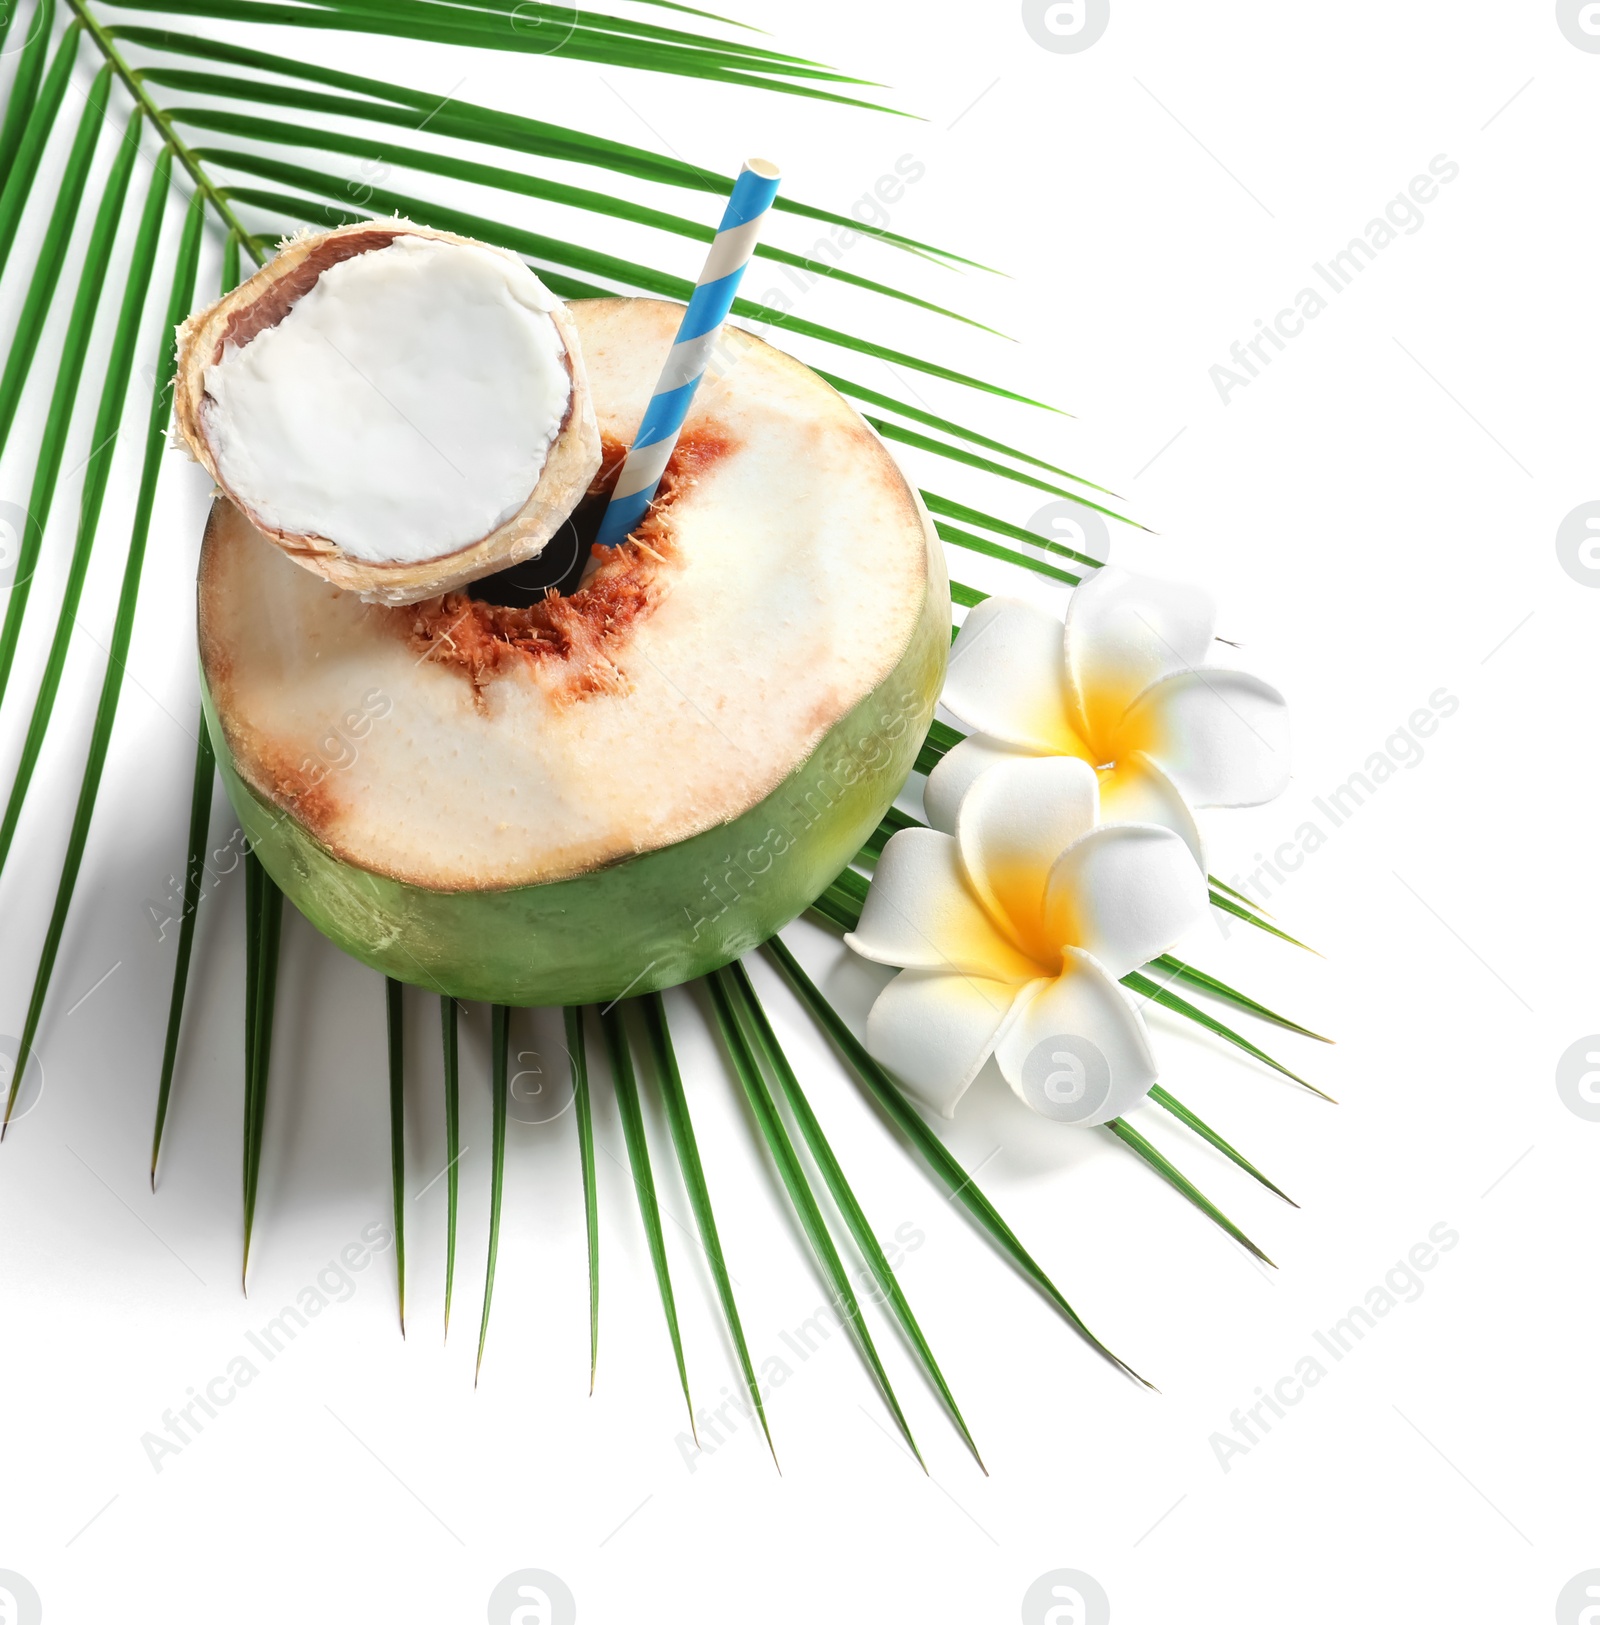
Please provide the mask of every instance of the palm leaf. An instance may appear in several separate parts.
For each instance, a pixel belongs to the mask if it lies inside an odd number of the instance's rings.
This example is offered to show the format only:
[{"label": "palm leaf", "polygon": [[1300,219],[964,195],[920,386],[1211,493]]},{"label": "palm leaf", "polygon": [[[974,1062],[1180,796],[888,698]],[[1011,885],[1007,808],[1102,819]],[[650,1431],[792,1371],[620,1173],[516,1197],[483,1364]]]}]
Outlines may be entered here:
[{"label": "palm leaf", "polygon": [[1332,1044],[1332,1040],[1277,1013],[1258,1001],[1242,993],[1210,974],[1179,960],[1169,953],[1158,956],[1152,963],[1170,974],[1172,978],[1227,1000],[1264,1020],[1321,1043]]},{"label": "palm leaf", "polygon": [[[174,77],[181,70],[146,68],[142,79],[171,88],[204,89],[210,94],[271,102],[275,91],[284,105],[416,129],[533,156],[563,160],[716,197],[726,196],[733,183],[705,167],[607,138],[469,102],[327,67],[236,45],[165,30],[121,26],[111,32],[116,39],[160,51],[246,68],[253,74],[272,73],[354,93],[361,101],[287,99],[281,94],[291,87],[262,87],[262,95],[250,95],[251,81],[210,80],[204,85]],[[873,238],[913,253],[982,271],[990,268],[932,245],[781,194],[772,205],[777,211]],[[178,124],[204,109],[174,109],[171,117]]]},{"label": "palm leaf", "polygon": [[[0,175],[9,175],[39,88],[53,18],[54,0],[43,0],[30,18],[30,33],[19,54],[19,61],[3,118],[0,122]],[[4,44],[14,14],[9,4],[0,13],[0,45]]]},{"label": "palm leaf", "polygon": [[[1068,479],[1078,478],[1068,471],[1042,459],[1019,451],[999,441],[933,413],[847,380],[819,368],[817,374],[842,394],[933,428]],[[1045,546],[1047,540],[1028,532],[1029,539]],[[954,455],[935,443],[934,447],[947,455]]]},{"label": "palm leaf", "polygon": [[247,1039],[244,1153],[244,1227],[240,1285],[246,1282],[263,1147],[284,896],[252,853],[247,860],[247,895],[254,893],[254,907],[247,906],[247,930],[250,926],[254,952],[247,956],[253,995],[247,1006]]},{"label": "palm leaf", "polygon": [[768,1019],[742,962],[735,961],[728,972],[734,995],[758,1051],[778,1086],[837,1208],[903,1332],[980,1468],[983,1462],[961,1412],[875,1234],[851,1188]]},{"label": "palm leaf", "polygon": [[[319,4],[340,12],[360,11],[393,17],[409,13],[412,18],[442,17],[462,21],[464,13],[478,27],[492,18],[497,39],[520,22],[524,29],[551,24],[693,47],[703,47],[792,67],[823,67],[820,63],[743,41],[729,41],[625,18],[566,6],[531,4],[526,0],[451,0],[444,6],[433,0],[412,0],[406,6],[374,0],[318,0]],[[528,48],[547,55],[539,46],[544,36],[528,33]]]},{"label": "palm leaf", "polygon": [[[936,523],[935,528],[942,541],[1009,564],[1063,585],[1076,586],[1082,581],[1081,576],[1029,557],[1001,544],[949,525]],[[1043,538],[1031,538],[1039,545],[1045,545]],[[928,493],[924,491],[922,495],[926,501]],[[1063,552],[1060,544],[1052,544]],[[1101,561],[1088,561],[1097,565]]]},{"label": "palm leaf", "polygon": [[1150,1100],[1176,1118],[1221,1152],[1265,1187],[1291,1206],[1299,1207],[1282,1189],[1269,1179],[1220,1135],[1162,1086],[1158,1084],[1151,1088]]},{"label": "palm leaf", "polygon": [[663,1002],[658,992],[642,1000],[647,1035],[678,1161],[730,1335],[753,1404],[774,1461],[778,1465],[765,1408],[734,1299],[732,1283],[723,1254],[687,1102],[671,1041]]},{"label": "palm leaf", "polygon": [[[206,871],[204,862],[215,779],[215,757],[203,708],[197,715],[195,764],[192,777],[191,804],[182,911],[152,1140],[150,1174],[152,1191],[155,1186],[155,1178],[174,1075],[199,903]],[[230,234],[224,245],[221,292],[225,294],[238,284],[240,267],[239,240]],[[170,172],[171,151],[164,147],[157,161],[160,168]],[[156,391],[158,401],[164,392]]]},{"label": "palm leaf", "polygon": [[1241,905],[1230,896],[1220,895],[1217,888],[1221,884],[1213,878],[1211,882],[1212,888],[1211,901],[1214,906],[1284,941],[1313,953],[1318,952],[1260,916],[1252,909]]},{"label": "palm leaf", "polygon": [[162,1059],[150,1160],[150,1183],[153,1192],[175,1070],[197,914],[205,876],[204,855],[207,841],[216,765],[203,709],[197,717],[197,746],[192,780],[188,845],[184,873],[184,889],[177,950]]},{"label": "palm leaf", "polygon": [[393,1211],[400,1336],[405,1337],[405,1303],[406,1281],[404,1237],[404,1076],[404,991],[401,983],[392,978],[385,978],[386,1037],[388,1069],[392,1207]]},{"label": "palm leaf", "polygon": [[1331,1098],[1235,1031],[1157,982],[1140,972],[1131,972],[1122,978],[1123,985],[1141,997],[1151,1000],[1181,1015],[1238,1048],[1312,1093],[1333,1104]]},{"label": "palm leaf", "polygon": [[[59,478],[96,312],[105,285],[118,222],[131,170],[131,151],[126,146],[107,181],[87,249],[45,425],[4,621],[0,625],[0,701],[6,692],[44,532]],[[104,103],[111,80],[104,69],[91,88],[90,98]]]},{"label": "palm leaf", "polygon": [[[1080,493],[1071,491],[1023,471],[1010,468],[973,453],[881,419],[868,416],[866,421],[884,437],[914,448],[929,452],[1031,488],[1082,504],[1085,500]],[[1068,473],[1066,477],[1109,495],[1105,488]],[[1110,514],[1127,524],[1126,516]],[[1033,535],[1035,543],[1045,539]],[[1102,514],[1110,511],[1097,507]]]},{"label": "palm leaf", "polygon": [[594,1132],[581,1006],[564,1009],[568,1056],[571,1064],[583,1190],[588,1260],[590,1345],[590,1393],[593,1393],[597,1366],[599,1289],[598,1222]]},{"label": "palm leaf", "polygon": [[246,950],[245,986],[245,1079],[243,1125],[241,1153],[242,1184],[248,1198],[252,1167],[251,1140],[253,1125],[253,1092],[261,936],[263,871],[251,850],[245,859],[245,928]]},{"label": "palm leaf", "polygon": [[103,93],[88,98],[58,187],[55,204],[38,249],[36,262],[0,383],[0,451],[7,442],[52,301],[77,219],[105,112],[105,91],[110,85],[105,73],[95,87]]},{"label": "palm leaf", "polygon": [[[143,470],[106,669],[60,879],[23,1028],[5,1115],[7,1125],[35,1041],[82,859],[120,695],[152,511],[167,420],[170,414],[170,386],[163,385],[154,392],[146,440]],[[170,378],[175,370],[175,326],[192,303],[199,252],[202,217],[198,203],[189,210],[178,254],[164,328],[161,334],[157,378]]]},{"label": "palm leaf", "polygon": [[490,1224],[484,1290],[474,1377],[475,1387],[480,1376],[490,1316],[498,1252],[503,1194],[508,1087],[508,1063],[510,1008],[496,1004],[492,1007],[491,1034],[492,1131]]},{"label": "palm leaf", "polygon": [[41,85],[40,78],[54,11],[54,0],[40,0],[32,21],[32,33],[22,52],[4,125],[0,130],[3,182],[0,186],[0,271],[6,267],[18,225],[42,156],[69,83],[82,33],[75,27],[67,29]]},{"label": "palm leaf", "polygon": [[448,1338],[457,1237],[460,1144],[458,1016],[457,1002],[448,995],[440,995],[440,1007],[445,1095],[447,1208],[447,1243],[444,1300],[444,1337]]},{"label": "palm leaf", "polygon": [[1105,1125],[1107,1129],[1150,1165],[1159,1175],[1198,1209],[1263,1263],[1275,1268],[1273,1261],[1191,1181],[1135,1129],[1120,1117]]},{"label": "palm leaf", "polygon": [[[396,215],[440,229],[486,240],[529,257],[544,281],[566,297],[583,297],[610,291],[587,281],[573,282],[567,272],[595,276],[663,298],[686,302],[694,287],[692,279],[658,271],[638,262],[543,234],[511,226],[480,215],[381,188],[366,188],[361,213],[314,200],[245,186],[224,188],[225,199],[281,212],[290,219],[311,223],[320,229],[365,218]],[[733,304],[734,314],[1018,403],[1050,409],[1028,397],[948,367],[751,300],[738,297]],[[336,195],[349,194],[349,183],[328,178],[321,184]]]},{"label": "palm leaf", "polygon": [[[226,234],[225,286],[237,282],[239,250],[266,258],[269,226],[360,219],[384,209],[493,240],[526,255],[556,291],[571,297],[633,290],[682,300],[691,288],[681,244],[711,239],[707,200],[725,196],[729,183],[688,161],[554,124],[187,32],[188,20],[208,16],[247,30],[298,28],[303,39],[380,35],[454,47],[484,47],[657,72],[709,86],[729,85],[869,108],[856,78],[754,39],[718,37],[728,18],[659,0],[657,21],[502,0],[320,0],[313,6],[258,0],[149,0],[125,9],[177,14],[179,27],[105,26],[92,0],[68,0],[60,35],[55,0],[37,0],[0,122],[0,274],[5,269],[85,38],[101,62],[69,147],[0,376],[0,447],[4,446],[48,330],[114,78],[135,103],[88,241],[38,449],[17,580],[0,627],[0,696],[10,680],[46,521],[60,482],[91,334],[118,236],[128,178],[144,129],[160,138],[156,172],[133,247],[96,421],[67,581],[0,830],[3,865],[54,714],[74,615],[94,567],[97,530],[135,345],[173,166],[194,185],[159,347],[158,380],[173,375],[172,330],[190,309],[205,214]],[[966,1438],[966,1428],[841,1169],[741,969],[711,978],[712,1005],[742,1088],[821,1267],[903,1434],[910,1437],[763,1069],[769,1069],[830,1195],[882,1287],[900,1327]],[[170,394],[164,383],[152,402],[139,494],[91,743],[7,1105],[8,1118],[39,1026],[93,817],[132,635]],[[394,191],[368,190],[291,156],[309,151],[378,161],[507,197],[579,210],[649,233],[650,250],[632,258],[526,229]],[[247,1269],[264,1138],[283,898],[252,855],[245,858],[247,944],[243,1270]],[[1068,485],[1111,495],[1079,475],[924,409],[827,374],[837,388],[889,417],[868,420],[887,439],[994,479],[1056,495],[1122,520]],[[1088,1338],[1077,1316],[901,1095],[774,941],[780,965],[880,1107],[1013,1264]],[[761,1409],[660,1000],[644,1008],[674,1144],[745,1380]],[[204,724],[197,742],[178,948],[152,1147],[152,1181],[171,1093],[203,874],[214,770]],[[1080,578],[1039,555],[1092,566],[1100,562],[976,507],[928,496],[946,543],[1069,586]],[[633,1171],[687,1405],[689,1391],[628,1039],[615,1011],[602,1017]],[[745,299],[736,313],[788,334],[1034,407],[1024,395],[866,337]],[[567,1011],[589,1249],[591,1389],[597,1360],[598,1252],[593,1133],[580,1011]],[[503,1195],[509,1010],[494,1011],[492,1206],[477,1365],[481,1368],[495,1275]],[[696,195],[692,216],[506,167],[512,156],[564,163]],[[874,302],[887,299],[981,327],[943,304],[772,242],[760,257]],[[388,983],[391,1156],[402,1327],[404,1314],[402,989]],[[445,1314],[448,1327],[456,1232],[459,1101],[456,1006],[442,1004],[449,1197]],[[784,194],[782,214],[869,237],[943,267],[984,269],[977,262]],[[1215,978],[1179,964],[1153,967],[1180,984],[1304,1032]],[[1113,1130],[1215,1221],[1240,1234],[1133,1129]],[[1150,996],[1281,1071],[1272,1059],[1170,990],[1151,984]],[[848,925],[864,891],[864,878],[848,870],[819,901],[819,912]],[[1251,1163],[1162,1091],[1155,1102],[1273,1190]],[[1217,906],[1293,942],[1232,889],[1212,881]],[[936,723],[917,760],[924,772],[961,735]],[[422,142],[465,142],[485,150],[486,163],[434,151]],[[191,146],[181,133],[199,129],[259,147]],[[986,594],[955,582],[954,601],[969,608]],[[215,100],[217,106],[170,106],[168,92]],[[888,835],[882,827],[862,850],[870,863]],[[147,56],[198,60],[201,73]],[[552,51],[548,29],[572,24]]]},{"label": "palm leaf", "polygon": [[[141,319],[152,275],[168,190],[170,164],[164,151],[153,174],[130,263],[123,301],[95,423],[81,500],[79,525],[57,621],[4,814],[0,819],[0,870],[4,869],[53,709],[77,621],[78,610],[98,530],[111,463],[125,406]],[[109,239],[120,216],[139,145],[141,120],[137,110],[129,122],[108,182],[101,216]]]},{"label": "palm leaf", "polygon": [[601,1024],[638,1202],[693,1436],[698,1438],[674,1298],[640,1102],[627,1036],[618,1007],[614,1004],[601,1011]]},{"label": "palm leaf", "polygon": [[[359,117],[420,126],[431,122],[442,133],[570,158],[701,191],[725,191],[725,183],[680,160],[665,160],[641,149],[462,103],[442,112],[435,97],[381,81],[350,75],[237,46],[204,41],[170,30],[105,27],[82,0],[68,0],[73,20],[46,75],[45,66],[53,5],[44,3],[35,15],[0,139],[15,147],[19,161],[10,166],[4,191],[0,193],[0,237],[8,247],[50,130],[60,106],[80,38],[87,34],[105,62],[90,106],[103,109],[107,71],[120,78],[136,102],[166,138],[166,146],[200,189],[200,194],[229,228],[233,240],[261,256],[260,239],[244,230],[223,189],[212,179],[204,162],[177,136],[173,111],[158,105],[151,89],[166,77],[175,85],[216,91],[233,99],[295,99],[294,88],[281,86],[264,93],[260,82],[181,77],[178,70],[136,70],[121,53],[129,43],[211,59],[216,62],[271,71],[384,99],[386,106],[364,101],[347,108]],[[939,256],[941,252],[904,236],[872,227],[835,212],[818,209],[787,196],[779,201],[784,211],[871,235],[916,253]],[[742,43],[710,48],[739,55],[748,62],[764,62],[777,74],[805,64],[790,54]],[[162,1101],[170,1101],[171,1071],[181,1024],[182,990],[188,965],[185,957],[183,973],[175,977],[176,1022],[169,1019],[168,1042],[164,1050]],[[660,210],[638,214],[639,223],[703,239],[711,233],[709,225],[681,220]],[[53,254],[42,256],[32,284],[32,310],[41,317],[50,302]],[[0,631],[0,673],[14,648],[28,594],[13,593],[8,608],[11,637]],[[686,293],[687,279],[663,280],[649,268],[621,262],[593,267],[623,275],[636,268],[656,291]],[[70,226],[71,191],[91,149],[87,121],[76,166],[70,169],[58,218],[63,228]],[[68,390],[73,352],[69,345],[62,372],[55,423],[63,434],[71,412]],[[29,339],[21,336],[8,357],[13,392],[18,392],[27,370]],[[652,27],[592,17],[584,21],[603,31],[610,27],[637,42],[651,36]],[[770,258],[829,275],[840,269],[772,247]],[[475,178],[493,180],[500,185],[535,190],[538,182],[514,180],[514,172],[500,169]],[[841,279],[878,295],[899,296],[894,288],[840,271]],[[563,201],[603,208],[603,194],[571,188]],[[43,732],[36,727],[19,779],[28,780]],[[47,670],[40,724],[52,705],[57,673]],[[50,482],[51,444],[47,441],[41,461],[41,484]],[[10,823],[14,826],[27,782],[20,782],[14,793]],[[185,897],[193,889],[193,863],[185,867]],[[81,335],[86,327],[81,303],[73,329]],[[193,902],[185,912],[192,954]],[[817,327],[813,331],[825,341],[845,337]],[[675,46],[703,48],[695,39],[672,40]],[[65,237],[64,228],[48,241],[47,248]],[[79,292],[87,297],[92,281],[86,277]],[[31,552],[37,551],[38,531],[34,526]],[[244,16],[250,8],[233,8],[233,15]],[[31,558],[24,561],[23,576],[31,569]],[[81,591],[81,581],[73,580],[73,593]],[[960,257],[945,253],[942,257],[955,263]],[[35,334],[39,324],[32,322],[26,331]],[[459,129],[448,121],[465,120]]]},{"label": "palm leaf", "polygon": [[1094,1350],[1141,1384],[1150,1385],[1105,1345],[1091,1331],[1015,1235],[972,1178],[934,1134],[808,976],[783,941],[775,936],[765,945],[789,983],[878,1106],[1000,1250]]},{"label": "palm leaf", "polygon": [[781,76],[798,73],[815,80],[862,83],[780,60],[747,57],[733,51],[684,48],[659,41],[638,40],[578,26],[563,42],[548,48],[513,29],[453,21],[464,14],[455,8],[429,8],[414,1],[405,13],[349,8],[327,10],[276,4],[268,0],[132,0],[134,9],[249,23],[365,32],[444,45],[487,47],[585,61],[607,66],[635,68],[718,83],[770,90],[878,112],[895,110]]},{"label": "palm leaf", "polygon": [[[257,139],[338,151],[491,187],[504,192],[563,204],[657,228],[707,244],[716,235],[713,228],[599,193],[527,176],[519,172],[334,132],[306,129],[278,121],[197,110],[184,120],[188,124],[233,131]],[[194,157],[204,163],[300,188],[313,196],[370,203],[380,212],[420,218],[416,211],[434,207],[372,186],[261,153],[203,146],[194,149]],[[794,267],[991,332],[986,325],[940,305],[825,262],[811,261],[783,249],[757,244],[754,255]],[[929,441],[926,447],[968,461],[964,455]],[[607,270],[603,274],[627,280],[623,272]],[[485,226],[482,231],[506,231],[504,226]],[[998,466],[980,460],[977,466],[998,470]]]},{"label": "palm leaf", "polygon": [[739,1005],[736,986],[726,969],[706,977],[718,1026],[726,1048],[794,1210],[821,1269],[836,1310],[851,1333],[901,1433],[920,1466],[927,1469],[874,1344],[828,1227],[809,1185],[756,1058],[756,1040]]}]

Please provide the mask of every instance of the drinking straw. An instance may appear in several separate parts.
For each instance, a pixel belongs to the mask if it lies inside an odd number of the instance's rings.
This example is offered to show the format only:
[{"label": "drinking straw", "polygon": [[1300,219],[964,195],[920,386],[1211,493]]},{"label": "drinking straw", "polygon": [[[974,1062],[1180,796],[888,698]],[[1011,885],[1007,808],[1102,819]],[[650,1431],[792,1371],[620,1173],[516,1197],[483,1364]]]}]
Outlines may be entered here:
[{"label": "drinking straw", "polygon": [[765,159],[746,160],[737,178],[720,225],[641,424],[601,521],[596,540],[607,547],[619,545],[646,516],[755,246],[760,229],[779,187],[779,168]]}]

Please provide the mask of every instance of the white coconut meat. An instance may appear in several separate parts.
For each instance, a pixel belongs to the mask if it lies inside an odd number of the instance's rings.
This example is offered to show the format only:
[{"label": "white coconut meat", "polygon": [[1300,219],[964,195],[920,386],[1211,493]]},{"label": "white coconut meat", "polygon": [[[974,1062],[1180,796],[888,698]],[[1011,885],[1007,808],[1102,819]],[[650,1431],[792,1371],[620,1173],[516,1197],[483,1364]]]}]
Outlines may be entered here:
[{"label": "white coconut meat", "polygon": [[350,557],[373,563],[411,563],[458,551],[509,521],[527,503],[566,416],[573,386],[552,314],[558,301],[522,263],[481,248],[403,235],[386,247],[334,264],[284,318],[242,347],[229,343],[205,373],[204,423],[224,486],[271,530],[322,535]]},{"label": "white coconut meat", "polygon": [[[682,840],[734,818],[772,792],[903,658],[931,595],[946,602],[942,552],[916,496],[882,444],[848,403],[796,360],[730,329],[731,365],[700,388],[654,513],[633,541],[610,553],[582,591],[513,611],[452,594],[403,610],[367,605],[297,569],[226,502],[216,504],[202,554],[199,603],[202,663],[231,754],[245,780],[346,862],[434,889],[462,890],[549,882]],[[612,473],[638,423],[674,338],[681,307],[649,300],[598,300],[569,307],[578,326]],[[888,738],[906,721],[884,717]]]},{"label": "white coconut meat", "polygon": [[258,274],[181,328],[176,419],[193,453],[256,526],[304,566],[342,587],[391,604],[417,601],[538,554],[580,500],[599,467],[599,440],[577,335],[565,307],[520,259],[499,249],[399,221],[379,221],[295,239]]}]

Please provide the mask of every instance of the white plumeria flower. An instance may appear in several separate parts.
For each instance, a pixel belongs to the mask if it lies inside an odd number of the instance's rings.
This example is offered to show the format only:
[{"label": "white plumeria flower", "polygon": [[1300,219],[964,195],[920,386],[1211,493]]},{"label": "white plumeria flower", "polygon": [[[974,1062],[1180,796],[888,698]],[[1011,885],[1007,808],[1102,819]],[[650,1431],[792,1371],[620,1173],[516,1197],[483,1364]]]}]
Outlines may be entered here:
[{"label": "white plumeria flower", "polygon": [[1096,772],[1082,759],[1016,756],[992,765],[971,783],[945,827],[906,829],[892,836],[880,856],[858,928],[845,941],[867,959],[903,968],[878,997],[868,1017],[867,1049],[927,1105],[948,1116],[991,1054],[1020,1099],[1044,1116],[1085,1125],[1107,1122],[1142,1102],[1158,1076],[1142,1020],[1117,979],[1164,951],[1207,912],[1207,885],[1180,836],[1151,824],[1096,827],[1100,801]]},{"label": "white plumeria flower", "polygon": [[979,773],[1005,759],[1058,755],[1078,758],[1097,770],[1103,822],[1157,824],[1180,834],[1204,869],[1201,840],[1191,807],[1247,807],[1272,800],[1289,779],[1287,708],[1280,692],[1250,674],[1205,666],[1215,626],[1215,603],[1203,589],[1107,567],[1071,594],[1064,624],[1045,611],[1018,599],[991,597],[971,610],[954,644],[942,702],[972,734],[948,753],[927,781],[925,803],[931,823],[945,825]]}]

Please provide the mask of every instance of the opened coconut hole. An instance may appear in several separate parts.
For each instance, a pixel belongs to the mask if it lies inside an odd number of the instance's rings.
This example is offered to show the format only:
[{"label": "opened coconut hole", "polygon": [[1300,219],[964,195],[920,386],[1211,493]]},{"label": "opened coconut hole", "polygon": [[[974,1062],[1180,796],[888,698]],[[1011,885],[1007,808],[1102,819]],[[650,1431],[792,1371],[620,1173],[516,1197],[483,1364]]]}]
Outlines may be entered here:
[{"label": "opened coconut hole", "polygon": [[423,603],[386,611],[421,657],[458,669],[479,687],[519,659],[569,662],[573,695],[610,690],[615,676],[606,651],[654,607],[677,553],[674,505],[704,472],[736,447],[730,435],[710,425],[682,434],[667,464],[650,513],[626,542],[613,548],[599,545],[595,538],[629,448],[608,436],[603,439],[601,471],[580,503],[538,555]]}]

